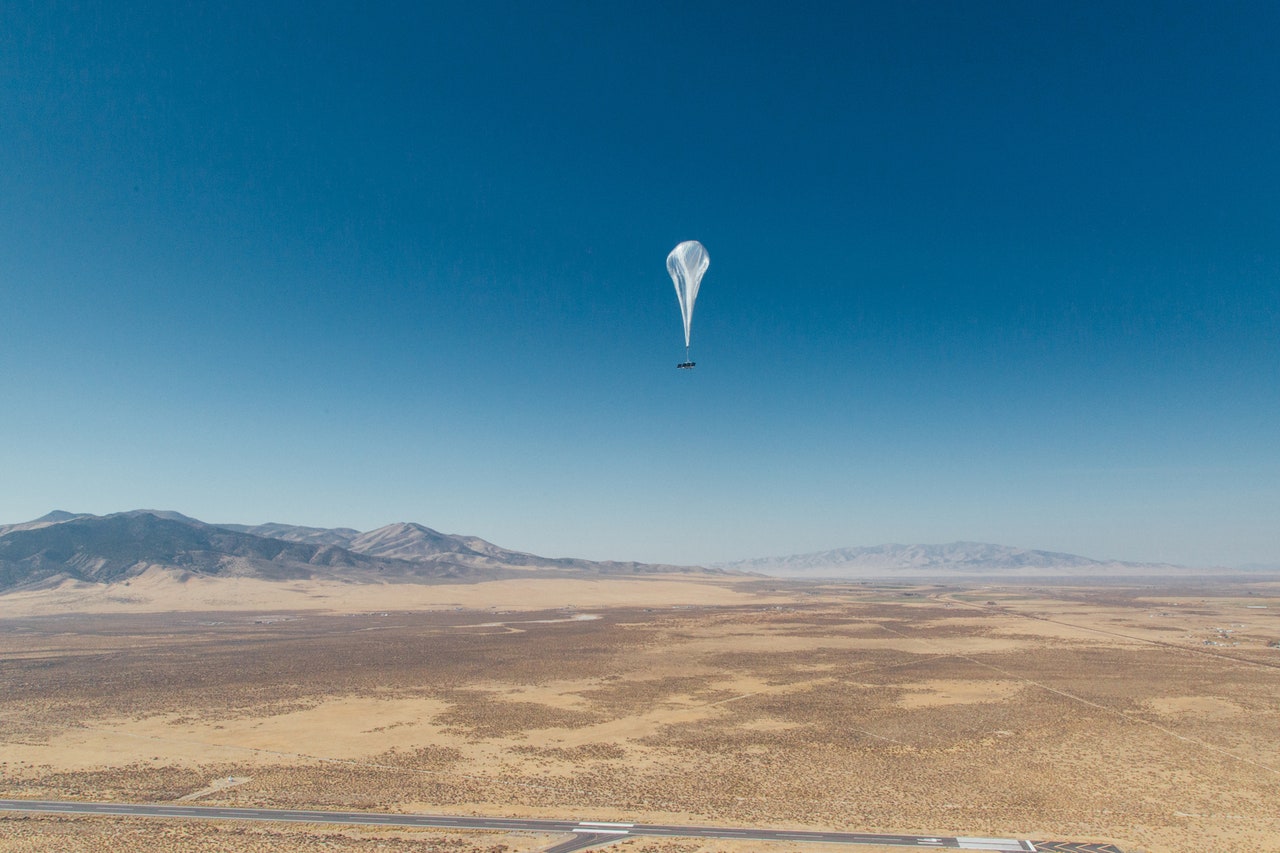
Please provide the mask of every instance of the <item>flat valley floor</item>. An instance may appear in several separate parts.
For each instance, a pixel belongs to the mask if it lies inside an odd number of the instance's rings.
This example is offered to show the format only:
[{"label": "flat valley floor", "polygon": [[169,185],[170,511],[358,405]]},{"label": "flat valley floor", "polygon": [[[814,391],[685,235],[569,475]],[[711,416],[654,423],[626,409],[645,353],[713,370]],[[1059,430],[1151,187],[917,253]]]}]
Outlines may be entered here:
[{"label": "flat valley floor", "polygon": [[[1280,851],[1280,585],[1070,587],[831,584],[665,578],[555,587],[558,606],[531,595],[524,606],[481,607],[481,601],[519,599],[495,587],[433,587],[439,601],[407,609],[405,588],[383,587],[382,608],[344,612],[339,598],[307,609],[132,612],[127,603],[97,612],[45,612],[22,597],[0,597],[0,797],[470,814],[1113,842],[1126,851]],[[0,853],[19,851],[535,851],[555,840],[534,835],[0,813]],[[770,843],[632,838],[606,849],[638,853],[783,851]],[[357,603],[377,603],[366,589]]]}]

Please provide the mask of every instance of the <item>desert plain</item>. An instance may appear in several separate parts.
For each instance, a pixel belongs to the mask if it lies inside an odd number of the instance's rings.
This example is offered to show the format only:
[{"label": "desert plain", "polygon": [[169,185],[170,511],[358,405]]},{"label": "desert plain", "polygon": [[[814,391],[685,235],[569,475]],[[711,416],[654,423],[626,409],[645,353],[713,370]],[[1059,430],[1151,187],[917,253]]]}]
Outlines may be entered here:
[{"label": "desert plain", "polygon": [[[0,797],[537,817],[1111,842],[1126,851],[1280,851],[1280,584],[1262,582],[1073,584],[809,582],[687,576],[421,585],[282,584],[246,579],[178,579],[157,570],[123,585],[76,584],[0,597]],[[0,853],[19,851],[537,851],[557,840],[530,834],[0,813]],[[804,850],[805,845],[634,837],[605,848],[634,853]]]}]

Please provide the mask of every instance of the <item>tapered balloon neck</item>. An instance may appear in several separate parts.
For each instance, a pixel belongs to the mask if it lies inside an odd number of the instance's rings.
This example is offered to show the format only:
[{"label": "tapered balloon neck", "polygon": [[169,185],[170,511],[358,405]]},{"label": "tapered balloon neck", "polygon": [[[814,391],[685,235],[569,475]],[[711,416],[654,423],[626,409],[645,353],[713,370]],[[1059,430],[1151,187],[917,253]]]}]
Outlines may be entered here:
[{"label": "tapered balloon neck", "polygon": [[691,328],[694,306],[702,277],[709,265],[709,257],[704,247],[698,241],[685,241],[676,246],[667,257],[667,269],[673,281],[681,312],[687,351],[691,340]]}]

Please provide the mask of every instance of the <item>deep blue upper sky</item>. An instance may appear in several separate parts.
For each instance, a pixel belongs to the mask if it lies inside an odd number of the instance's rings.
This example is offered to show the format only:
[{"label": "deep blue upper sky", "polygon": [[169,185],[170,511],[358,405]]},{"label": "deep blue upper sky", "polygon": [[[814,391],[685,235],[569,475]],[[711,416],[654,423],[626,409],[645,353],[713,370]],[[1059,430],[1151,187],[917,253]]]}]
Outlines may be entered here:
[{"label": "deep blue upper sky", "polygon": [[[1273,3],[610,3],[239,4],[194,11],[172,3],[59,4],[7,3],[0,33],[0,521],[26,520],[54,508],[102,513],[143,506],[177,509],[207,520],[372,527],[405,519],[547,554],[692,563],[863,544],[974,539],[1126,559],[1228,564],[1280,561],[1280,5]],[[664,256],[683,239],[701,239],[712,257],[693,320],[694,371],[676,371],[684,339]]]}]

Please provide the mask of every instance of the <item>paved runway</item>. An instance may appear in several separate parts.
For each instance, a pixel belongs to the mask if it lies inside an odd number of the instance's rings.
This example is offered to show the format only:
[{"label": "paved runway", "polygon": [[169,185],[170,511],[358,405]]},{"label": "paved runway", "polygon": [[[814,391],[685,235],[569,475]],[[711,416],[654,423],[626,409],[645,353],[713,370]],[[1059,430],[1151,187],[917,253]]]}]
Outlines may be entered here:
[{"label": "paved runway", "polygon": [[[692,837],[765,841],[898,846],[931,849],[956,849],[1010,853],[1038,850],[1037,843],[1025,840],[973,837],[956,837],[668,825],[654,825],[612,822],[377,813],[350,811],[316,811],[174,805],[0,799],[0,811],[23,811],[47,813],[224,820],[250,820],[382,826],[536,832],[571,836],[547,849],[546,853],[566,853],[608,843],[630,836],[669,837]],[[1050,842],[1048,849],[1121,853],[1111,845],[1074,845],[1069,842]]]}]

